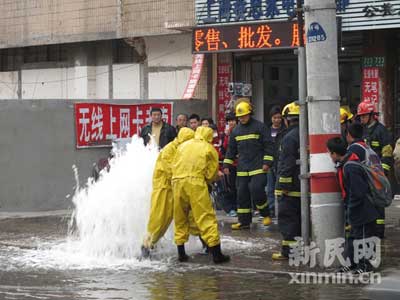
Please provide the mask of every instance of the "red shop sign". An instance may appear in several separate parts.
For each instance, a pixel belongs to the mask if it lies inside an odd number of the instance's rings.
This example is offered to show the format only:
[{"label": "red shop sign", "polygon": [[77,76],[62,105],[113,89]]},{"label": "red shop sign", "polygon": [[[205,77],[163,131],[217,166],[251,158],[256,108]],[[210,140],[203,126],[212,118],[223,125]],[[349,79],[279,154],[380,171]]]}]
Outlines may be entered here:
[{"label": "red shop sign", "polygon": [[377,104],[379,100],[379,68],[375,67],[368,67],[363,69],[362,86],[362,97],[363,101],[369,101],[374,103]]},{"label": "red shop sign", "polygon": [[75,103],[74,107],[76,135],[76,148],[103,147],[110,146],[112,141],[119,138],[127,138],[139,133],[142,128],[151,121],[150,112],[152,108],[160,108],[163,113],[163,120],[168,123],[172,123],[173,109],[173,103],[155,103],[143,104],[121,105],[97,103]]},{"label": "red shop sign", "polygon": [[231,98],[229,91],[229,84],[231,76],[231,68],[229,64],[221,64],[223,63],[217,65],[217,89],[218,95],[217,100],[218,104],[217,113],[217,126],[220,133],[224,132],[225,126],[225,117],[228,112],[228,108]]}]

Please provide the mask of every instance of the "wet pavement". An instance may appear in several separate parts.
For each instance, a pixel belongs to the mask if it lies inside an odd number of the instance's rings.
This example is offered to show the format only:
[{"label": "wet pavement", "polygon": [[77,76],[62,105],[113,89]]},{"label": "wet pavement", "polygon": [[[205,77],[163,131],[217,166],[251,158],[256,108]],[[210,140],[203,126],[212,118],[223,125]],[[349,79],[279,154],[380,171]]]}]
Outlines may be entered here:
[{"label": "wet pavement", "polygon": [[[287,262],[272,262],[270,258],[273,251],[278,250],[280,237],[275,224],[268,229],[260,225],[256,217],[250,231],[234,232],[230,231],[230,225],[236,219],[219,215],[222,232],[222,246],[226,253],[231,254],[232,262],[217,267],[211,262],[210,257],[200,254],[201,248],[197,241],[192,241],[188,251],[191,257],[189,264],[177,263],[174,248],[167,249],[166,254],[155,255],[152,261],[144,261],[122,258],[117,261],[98,262],[67,246],[69,217],[63,213],[35,215],[1,215],[0,220],[0,299],[66,299],[70,300],[87,299],[220,299],[286,299],[290,300],[339,299],[371,299],[366,291],[366,285],[356,284],[289,284],[291,277],[288,272],[302,272],[308,270],[304,268],[289,267]],[[379,271],[384,278],[400,268],[400,228],[398,223],[388,225],[387,238],[383,243],[383,262]]]}]

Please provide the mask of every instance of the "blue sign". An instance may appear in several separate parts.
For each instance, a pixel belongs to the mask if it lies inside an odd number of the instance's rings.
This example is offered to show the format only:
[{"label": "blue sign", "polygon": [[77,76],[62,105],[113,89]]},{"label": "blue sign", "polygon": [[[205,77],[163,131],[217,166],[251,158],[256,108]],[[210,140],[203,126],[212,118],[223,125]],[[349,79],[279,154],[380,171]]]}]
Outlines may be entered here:
[{"label": "blue sign", "polygon": [[[296,18],[296,14],[297,0],[195,0],[196,14],[196,21],[198,25],[236,22],[270,20],[268,19],[282,20]],[[342,13],[345,12],[350,4],[351,0],[336,0],[337,11]],[[304,5],[304,0],[299,2]]]},{"label": "blue sign", "polygon": [[319,23],[315,22],[314,22],[310,24],[310,25],[307,32],[307,41],[308,43],[319,42],[325,41],[327,37],[325,32],[323,28]]}]

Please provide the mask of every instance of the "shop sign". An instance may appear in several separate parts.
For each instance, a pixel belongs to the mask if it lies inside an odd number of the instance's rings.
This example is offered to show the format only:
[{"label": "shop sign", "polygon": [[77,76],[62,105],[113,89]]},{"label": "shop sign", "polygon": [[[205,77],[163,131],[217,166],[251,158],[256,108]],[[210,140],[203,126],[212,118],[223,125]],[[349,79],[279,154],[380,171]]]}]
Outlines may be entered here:
[{"label": "shop sign", "polygon": [[225,116],[229,111],[229,106],[231,98],[231,94],[229,92],[229,84],[231,76],[231,69],[230,64],[226,64],[218,63],[217,70],[217,88],[218,94],[217,101],[218,105],[217,118],[217,122],[218,132],[224,132],[225,126]]},{"label": "shop sign", "polygon": [[121,105],[98,103],[75,103],[74,107],[75,121],[76,147],[79,148],[102,147],[110,146],[113,140],[120,138],[127,138],[140,133],[141,128],[148,124],[151,120],[150,112],[152,108],[160,108],[163,113],[163,120],[168,123],[172,122],[173,108],[173,103],[151,103],[143,104]]},{"label": "shop sign", "polygon": [[362,85],[362,100],[365,101],[369,101],[374,103],[377,104],[379,100],[379,68],[375,67],[366,67],[368,68],[363,68]]},{"label": "shop sign", "polygon": [[203,65],[204,61],[204,54],[195,54],[193,57],[192,69],[189,80],[185,89],[184,94],[182,98],[185,99],[191,99],[193,96],[196,87],[200,78]]},{"label": "shop sign", "polygon": [[[296,0],[195,0],[196,10],[196,16],[197,24],[204,24],[226,23],[235,22],[254,21],[269,20],[273,19],[278,20],[282,20],[296,17]],[[338,11],[344,11],[350,3],[350,0],[336,0]],[[303,5],[304,0],[300,1]]]},{"label": "shop sign", "polygon": [[364,57],[362,61],[363,65],[364,68],[371,67],[384,67],[385,63],[385,58],[383,57]]},{"label": "shop sign", "polygon": [[400,9],[393,4],[389,2],[385,2],[381,3],[372,3],[375,5],[367,5],[363,8],[363,12],[365,17],[372,17],[379,16],[383,17],[388,16],[399,16],[400,14]]},{"label": "shop sign", "polygon": [[248,24],[225,26],[212,26],[198,27],[193,30],[193,53],[205,53],[231,51],[242,51],[261,50],[281,48],[290,48],[299,47],[300,39],[298,24],[294,22],[271,22],[269,23]]},{"label": "shop sign", "polygon": [[[196,21],[197,25],[209,25],[213,24],[255,22],[266,20],[273,20],[282,21],[294,18],[296,14],[296,0],[195,0]],[[342,17],[343,23],[342,31],[364,30],[369,29],[400,28],[400,0],[336,0],[336,6],[337,16]]]}]

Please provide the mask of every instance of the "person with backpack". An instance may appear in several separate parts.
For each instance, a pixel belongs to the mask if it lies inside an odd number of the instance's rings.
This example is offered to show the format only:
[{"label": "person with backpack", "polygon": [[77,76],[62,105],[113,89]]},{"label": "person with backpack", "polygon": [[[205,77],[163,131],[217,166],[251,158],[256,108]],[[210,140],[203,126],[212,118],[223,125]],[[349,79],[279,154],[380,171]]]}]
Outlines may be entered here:
[{"label": "person with backpack", "polygon": [[[379,156],[375,153],[373,149],[366,144],[363,139],[363,135],[364,129],[362,125],[358,123],[354,123],[348,126],[346,138],[348,145],[348,152],[356,154],[360,161],[369,166],[374,165],[377,167],[381,167],[382,165]],[[384,238],[385,226],[385,211],[384,207],[377,207],[379,214],[379,218],[376,219],[377,226],[376,231],[378,237],[382,239]]]},{"label": "person with backpack", "polygon": [[347,254],[351,264],[350,266],[342,266],[338,272],[351,272],[358,274],[371,271],[372,267],[370,260],[364,257],[357,264],[354,259],[354,246],[353,242],[356,240],[363,240],[371,237],[376,236],[376,221],[379,217],[379,212],[366,195],[372,196],[366,173],[361,162],[359,157],[353,152],[348,152],[344,141],[339,137],[328,139],[327,146],[331,159],[336,165],[338,177],[343,199],[344,199],[346,216],[347,221],[351,227],[349,236],[347,237],[346,246]]}]

